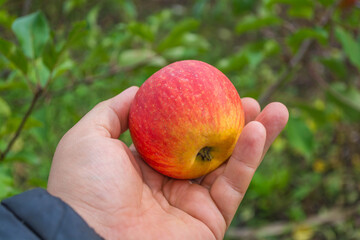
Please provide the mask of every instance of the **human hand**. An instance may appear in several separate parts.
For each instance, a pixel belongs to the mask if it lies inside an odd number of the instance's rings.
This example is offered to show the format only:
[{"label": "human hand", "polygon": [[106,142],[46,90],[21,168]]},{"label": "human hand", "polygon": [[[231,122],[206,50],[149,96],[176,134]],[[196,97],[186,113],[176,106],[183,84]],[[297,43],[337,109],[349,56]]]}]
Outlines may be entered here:
[{"label": "human hand", "polygon": [[288,118],[288,112],[285,106],[279,103],[271,103],[260,113],[260,105],[252,98],[242,98],[246,119],[246,125],[241,134],[231,158],[219,168],[196,181],[172,179],[162,175],[151,168],[141,159],[133,146],[129,148],[117,138],[128,128],[128,118],[129,108],[137,91],[137,87],[132,87],[111,99],[100,103],[87,114],[72,128],[64,135],[57,148],[54,156],[48,183],[48,190],[51,194],[59,197],[73,208],[92,227],[103,237],[107,239],[222,239],[246,191],[254,173],[272,142],[284,127]]}]

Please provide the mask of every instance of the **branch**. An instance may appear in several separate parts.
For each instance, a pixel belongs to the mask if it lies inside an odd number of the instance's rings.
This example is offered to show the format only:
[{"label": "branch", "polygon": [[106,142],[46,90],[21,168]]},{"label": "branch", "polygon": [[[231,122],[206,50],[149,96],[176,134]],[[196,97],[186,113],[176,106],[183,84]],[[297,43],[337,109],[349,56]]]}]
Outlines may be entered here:
[{"label": "branch", "polygon": [[22,14],[23,16],[28,14],[29,11],[32,3],[32,0],[25,0],[23,4]]},{"label": "branch", "polygon": [[40,87],[38,87],[34,95],[33,96],[31,103],[23,118],[14,135],[11,139],[9,143],[7,145],[5,149],[1,154],[0,157],[0,161],[3,161],[8,153],[11,149],[16,140],[19,136],[27,120],[31,114],[37,102],[41,96],[43,92],[43,89]]},{"label": "branch", "polygon": [[120,73],[123,72],[130,72],[134,70],[147,64],[151,58],[147,59],[144,59],[146,60],[139,62],[139,63],[132,66],[122,67],[114,67],[110,66],[110,70],[107,72],[103,74],[88,76],[78,81],[74,81],[69,85],[60,90],[53,93],[52,95],[55,96],[63,95],[64,93],[73,89],[80,85],[84,84],[85,85],[90,85],[95,82],[95,81],[100,79],[104,79],[115,76]]},{"label": "branch", "polygon": [[255,239],[269,237],[274,237],[284,235],[297,229],[303,227],[307,227],[312,228],[323,225],[328,224],[332,224],[344,221],[353,215],[359,210],[359,205],[354,207],[344,208],[335,208],[320,214],[311,216],[304,221],[298,223],[290,222],[276,222],[262,227],[256,228],[231,228],[228,230],[226,235],[230,238],[243,239]]},{"label": "branch", "polygon": [[317,82],[322,89],[330,93],[330,94],[341,102],[348,106],[349,106],[360,114],[360,105],[358,105],[353,101],[352,101],[346,97],[342,94],[333,89],[324,79],[320,74],[317,67],[313,64],[315,63],[310,63],[308,64],[307,65],[307,69],[310,76],[312,78]]},{"label": "branch", "polygon": [[[119,68],[110,67],[110,71],[104,74],[96,75],[87,77],[81,81],[76,81],[72,83],[72,84],[57,92],[55,92],[55,95],[60,95],[67,91],[72,89],[81,84],[85,84],[89,85],[96,81],[96,80],[111,77],[116,75],[121,72],[128,72],[133,70],[146,64],[152,58],[149,58],[132,66],[124,67],[117,67]],[[3,152],[0,152],[0,161],[3,161],[8,153],[11,149],[16,140],[19,136],[27,120],[31,114],[36,104],[39,99],[47,89],[53,77],[52,72],[44,87],[38,86],[35,93],[34,93],[32,101],[19,126],[18,127],[15,134],[10,141]]]},{"label": "branch", "polygon": [[[280,76],[278,80],[273,84],[260,96],[259,101],[260,105],[263,105],[268,102],[272,96],[287,80],[296,70],[296,68],[299,64],[304,58],[306,56],[315,40],[311,39],[307,39],[307,40],[303,42],[295,56],[292,57],[289,64],[285,70]],[[323,27],[328,24],[338,4],[337,1],[327,12],[321,19],[317,25],[321,27]]]}]

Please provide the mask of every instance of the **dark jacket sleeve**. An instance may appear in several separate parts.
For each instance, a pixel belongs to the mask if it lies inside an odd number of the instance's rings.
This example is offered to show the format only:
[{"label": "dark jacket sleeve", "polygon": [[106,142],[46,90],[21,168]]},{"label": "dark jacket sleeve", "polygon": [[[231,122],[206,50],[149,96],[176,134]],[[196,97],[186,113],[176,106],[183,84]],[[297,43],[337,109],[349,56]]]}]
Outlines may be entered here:
[{"label": "dark jacket sleeve", "polygon": [[68,205],[58,198],[51,195],[44,189],[37,188],[4,200],[1,202],[0,209],[0,239],[16,240],[23,239],[29,240],[36,239],[66,240],[73,239],[102,239],[93,229],[89,227],[85,221]]}]

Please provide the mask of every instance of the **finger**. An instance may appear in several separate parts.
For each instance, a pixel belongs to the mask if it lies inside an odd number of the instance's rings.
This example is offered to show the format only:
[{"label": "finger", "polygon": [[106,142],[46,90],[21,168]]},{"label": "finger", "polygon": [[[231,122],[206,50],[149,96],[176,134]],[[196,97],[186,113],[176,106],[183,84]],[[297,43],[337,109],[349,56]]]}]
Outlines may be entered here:
[{"label": "finger", "polygon": [[95,134],[113,138],[118,138],[122,132],[124,132],[128,127],[128,118],[130,106],[133,100],[138,89],[138,87],[130,87],[116,96],[108,100],[102,102],[98,104],[79,121],[74,127],[71,131],[76,131],[80,134],[84,135]]},{"label": "finger", "polygon": [[[199,220],[203,224],[200,224],[211,230],[216,239],[223,239],[226,228],[226,223],[223,221],[221,221],[222,215],[217,206],[210,195],[209,191],[201,186],[197,184],[193,184],[187,180],[181,180],[171,179],[163,185],[163,193],[169,204],[179,210],[186,213],[195,219]],[[196,236],[194,239],[198,239]]]},{"label": "finger", "polygon": [[223,216],[226,222],[227,226],[229,226],[234,215],[249,185],[255,171],[261,160],[266,138],[266,130],[261,123],[254,121],[246,125],[237,143],[234,151],[225,168],[223,173],[216,179],[210,190],[211,195]]},{"label": "finger", "polygon": [[261,113],[256,117],[256,121],[262,123],[266,130],[266,136],[267,136],[264,148],[263,155],[264,156],[271,145],[272,143],[279,134],[283,129],[285,127],[289,117],[289,114],[287,109],[283,104],[278,102],[273,102],[275,103],[271,103],[265,107]]},{"label": "finger", "polygon": [[206,188],[209,189],[210,189],[213,184],[219,175],[220,176],[224,172],[227,162],[221,165],[216,169],[207,175],[203,178],[200,184],[201,185]]},{"label": "finger", "polygon": [[[246,124],[254,120],[259,115],[260,111],[260,106],[258,102],[255,99],[247,97],[248,98],[243,98],[241,99],[244,110],[245,120],[245,124]],[[218,176],[223,173],[223,172],[225,168],[225,163],[218,168],[201,179],[201,185],[207,188],[211,188],[210,187]]]},{"label": "finger", "polygon": [[241,99],[244,110],[245,120],[245,124],[249,123],[251,121],[255,120],[255,119],[259,114],[261,109],[259,104],[255,99],[247,97],[248,98],[243,98]]}]

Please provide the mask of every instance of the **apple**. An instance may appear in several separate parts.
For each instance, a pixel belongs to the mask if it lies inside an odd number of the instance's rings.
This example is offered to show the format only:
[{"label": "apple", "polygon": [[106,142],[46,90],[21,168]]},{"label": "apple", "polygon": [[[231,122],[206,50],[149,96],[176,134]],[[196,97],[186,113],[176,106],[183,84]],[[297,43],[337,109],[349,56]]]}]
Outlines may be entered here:
[{"label": "apple", "polygon": [[339,4],[339,7],[343,9],[348,8],[354,7],[356,4],[357,0],[341,0]]},{"label": "apple", "polygon": [[244,113],[239,94],[229,79],[220,71],[214,67],[204,62],[193,60],[186,60],[173,63],[161,69],[148,78],[139,89],[131,105],[129,115],[129,129],[134,144],[141,157],[153,168],[164,175],[179,179],[194,179],[213,171],[230,157],[244,125]]}]

